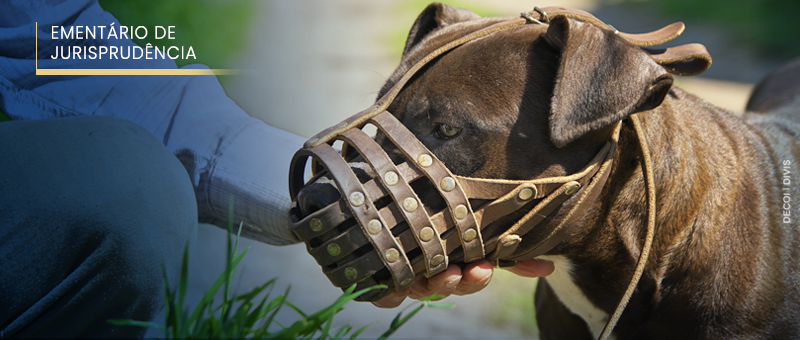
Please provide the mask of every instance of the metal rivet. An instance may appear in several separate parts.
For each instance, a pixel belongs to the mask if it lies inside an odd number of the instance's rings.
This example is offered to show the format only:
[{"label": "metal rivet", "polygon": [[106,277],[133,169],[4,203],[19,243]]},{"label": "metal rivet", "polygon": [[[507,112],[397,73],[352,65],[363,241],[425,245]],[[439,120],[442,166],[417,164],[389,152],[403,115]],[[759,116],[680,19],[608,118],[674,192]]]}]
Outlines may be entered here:
[{"label": "metal rivet", "polygon": [[527,200],[531,198],[533,195],[533,190],[530,188],[525,188],[521,190],[520,191],[518,195],[519,199],[523,200]]},{"label": "metal rivet", "polygon": [[426,242],[431,240],[433,238],[434,234],[434,230],[430,227],[429,226],[421,229],[419,236],[421,240]]},{"label": "metal rivet", "polygon": [[341,251],[341,248],[335,243],[331,243],[327,246],[327,250],[330,255],[335,257],[336,256],[340,255]]},{"label": "metal rivet", "polygon": [[440,182],[440,186],[442,190],[447,192],[452,191],[455,187],[456,184],[454,179],[450,177],[444,177]]},{"label": "metal rivet", "polygon": [[565,194],[568,195],[572,195],[576,193],[580,187],[579,183],[574,185],[566,189]]},{"label": "metal rivet", "polygon": [[351,267],[347,267],[346,269],[345,267],[344,273],[345,277],[349,280],[355,280],[357,277],[357,271],[355,268]]},{"label": "metal rivet", "polygon": [[444,256],[440,254],[437,254],[431,258],[430,263],[433,266],[437,266],[443,262],[444,260]]},{"label": "metal rivet", "polygon": [[400,283],[401,285],[402,286],[406,286],[410,285],[413,281],[413,278],[408,278],[404,280]]},{"label": "metal rivet", "polygon": [[464,232],[463,238],[465,242],[469,242],[475,239],[477,235],[477,231],[476,230],[471,228]]},{"label": "metal rivet", "polygon": [[399,258],[399,252],[398,250],[394,248],[390,248],[385,252],[386,260],[391,263],[397,261]]},{"label": "metal rivet", "polygon": [[319,232],[322,228],[322,221],[318,218],[312,218],[309,223],[310,229],[315,232]]},{"label": "metal rivet", "polygon": [[467,208],[463,205],[458,205],[454,210],[454,214],[457,219],[461,219],[465,217],[466,216],[468,212]]},{"label": "metal rivet", "polygon": [[419,155],[417,160],[420,166],[424,167],[428,167],[432,165],[432,159],[430,155],[426,154],[423,154]]},{"label": "metal rivet", "polygon": [[412,212],[416,210],[418,206],[418,203],[416,199],[412,197],[408,197],[403,200],[403,209],[407,211],[408,212]]},{"label": "metal rivet", "polygon": [[384,180],[387,185],[393,185],[397,184],[399,178],[397,173],[393,171],[389,171],[384,174]]},{"label": "metal rivet", "polygon": [[370,234],[375,235],[376,235],[380,233],[382,229],[382,225],[380,221],[376,219],[373,219],[368,222],[367,229]]},{"label": "metal rivet", "polygon": [[352,205],[357,207],[363,205],[365,200],[363,193],[359,192],[355,192],[351,193],[349,197],[349,200]]}]

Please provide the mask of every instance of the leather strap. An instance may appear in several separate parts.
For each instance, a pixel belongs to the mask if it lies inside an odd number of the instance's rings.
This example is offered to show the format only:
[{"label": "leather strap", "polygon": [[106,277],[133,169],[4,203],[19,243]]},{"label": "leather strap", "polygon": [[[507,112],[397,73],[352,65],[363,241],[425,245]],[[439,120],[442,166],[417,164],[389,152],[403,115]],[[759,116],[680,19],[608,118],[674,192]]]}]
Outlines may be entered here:
[{"label": "leather strap", "polygon": [[638,34],[634,34],[619,32],[616,28],[601,21],[591,14],[581,10],[555,6],[551,7],[547,7],[542,10],[544,14],[535,10],[527,13],[541,22],[549,23],[549,17],[561,16],[590,23],[600,28],[613,31],[626,40],[637,46],[654,46],[662,44],[672,40],[681,35],[686,26],[681,22],[674,23],[653,32]]},{"label": "leather strap", "polygon": [[[347,204],[354,217],[361,221],[369,221],[376,220],[380,222],[380,233],[369,233],[366,223],[358,223],[364,235],[367,235],[374,248],[378,250],[378,254],[383,267],[389,267],[398,291],[411,285],[415,276],[408,258],[380,216],[364,187],[357,178],[343,158],[327,144],[309,149],[301,149],[293,156],[297,158],[313,156],[325,160],[325,166],[333,176],[336,183],[344,197],[353,203],[360,196],[359,204]],[[368,257],[360,257],[331,271],[325,271],[332,282],[336,279],[335,285],[345,283],[339,287],[361,281],[375,274],[377,264]],[[341,254],[341,244],[330,248],[330,244],[326,244],[325,249],[331,256],[337,256]],[[394,249],[399,253],[398,258],[393,261],[387,260],[387,253],[390,249]],[[346,281],[340,280],[343,275]]]},{"label": "leather strap", "polygon": [[[514,249],[503,249],[506,243],[500,242],[495,252],[498,260],[513,261],[532,259],[546,253],[570,235],[573,229],[580,226],[579,219],[584,217],[598,197],[608,179],[612,165],[621,130],[621,121],[614,128],[609,144],[604,148],[606,152],[598,154],[597,158],[601,156],[602,163],[595,158],[595,173],[585,179],[591,178],[591,182],[585,187],[587,180],[579,185],[583,188],[577,202],[572,206],[563,220],[554,228],[537,244],[524,252],[512,255],[517,245],[513,245]],[[544,205],[539,212],[538,206],[530,212],[499,238],[502,239],[515,235],[521,236],[526,234],[548,216],[551,212],[574,194],[567,191],[571,183],[580,184],[576,182],[569,182],[551,195],[550,202],[545,201],[539,204]]]},{"label": "leather strap", "polygon": [[[447,203],[449,211],[458,232],[464,252],[464,260],[468,262],[484,258],[484,246],[480,231],[469,201],[460,184],[445,166],[421,142],[390,113],[385,111],[371,118],[370,122],[374,123],[404,154],[412,162],[428,177],[441,196]],[[444,188],[442,182],[449,178],[453,180],[453,188]],[[430,164],[420,164],[421,157],[428,157]]]},{"label": "leather strap", "polygon": [[[521,181],[492,180],[464,177],[458,177],[459,181],[468,193],[469,197],[478,198],[483,197],[476,190],[485,189],[490,192],[502,189],[506,190],[507,194],[489,203],[475,209],[477,218],[482,228],[501,217],[512,213],[524,206],[529,199],[537,199],[552,195],[566,183],[575,182],[582,188],[586,185],[597,172],[603,161],[613,149],[612,143],[608,142],[583,170],[570,176],[544,178],[535,180]],[[523,195],[525,189],[531,189],[530,198],[521,199],[528,196],[527,192]],[[536,210],[531,213],[542,213]],[[493,197],[489,196],[489,200],[499,195]]]},{"label": "leather strap", "polygon": [[[360,129],[350,129],[341,134],[343,138],[357,149],[375,171],[383,185],[389,192],[394,202],[401,204],[412,202],[414,209],[405,208],[399,209],[421,248],[426,268],[425,275],[429,277],[443,271],[447,268],[447,255],[444,251],[442,243],[438,233],[433,232],[431,227],[433,224],[430,220],[419,198],[399,172],[397,168],[389,157],[375,141]],[[444,259],[441,263],[432,264],[432,259],[437,255]],[[423,228],[429,228],[431,233],[424,233]]]},{"label": "leather strap", "polygon": [[348,210],[342,210],[340,207],[345,203],[340,200],[321,209],[311,214],[302,220],[296,223],[292,230],[299,239],[304,241],[318,237],[339,225],[352,216]]},{"label": "leather strap", "polygon": [[588,183],[588,179],[597,171],[597,168],[605,157],[611,145],[609,143],[603,147],[593,159],[581,171],[569,176],[550,177],[531,180],[513,180],[493,179],[477,178],[461,176],[456,176],[468,197],[475,199],[496,199],[501,196],[516,190],[520,190],[522,186],[530,186],[534,191],[533,199],[545,197],[553,192],[566,182],[574,181],[578,181],[582,184]]},{"label": "leather strap", "polygon": [[601,21],[589,13],[579,10],[560,7],[547,7],[522,14],[527,17],[541,21],[549,22],[550,17],[562,16],[590,23],[602,29],[613,31],[628,42],[641,47],[659,64],[663,66],[670,73],[683,76],[688,76],[700,74],[710,67],[713,60],[703,45],[694,43],[659,49],[644,48],[660,45],[677,38],[685,30],[685,25],[681,22],[674,23],[656,31],[639,34],[634,34],[619,32],[616,28]]},{"label": "leather strap", "polygon": [[645,240],[638,261],[631,279],[627,288],[616,308],[614,312],[609,319],[598,340],[607,340],[625,309],[642,276],[651,251],[655,232],[656,210],[656,192],[652,160],[650,156],[649,149],[642,127],[637,114],[633,114],[628,117],[633,124],[642,157],[641,163],[642,167],[644,180],[646,184],[647,210],[647,224]]},{"label": "leather strap", "polygon": [[555,192],[549,196],[528,213],[519,221],[507,231],[499,236],[499,242],[497,242],[497,247],[494,252],[487,257],[487,260],[494,261],[499,259],[508,260],[514,252],[519,244],[522,235],[524,235],[549,216],[556,208],[561,206],[572,194],[567,191],[580,185],[573,181],[564,184]]},{"label": "leather strap", "polygon": [[690,76],[700,74],[710,67],[712,60],[705,47],[701,44],[691,43],[670,48],[660,49],[643,48],[658,64],[664,66],[667,71],[673,74],[684,76]]}]

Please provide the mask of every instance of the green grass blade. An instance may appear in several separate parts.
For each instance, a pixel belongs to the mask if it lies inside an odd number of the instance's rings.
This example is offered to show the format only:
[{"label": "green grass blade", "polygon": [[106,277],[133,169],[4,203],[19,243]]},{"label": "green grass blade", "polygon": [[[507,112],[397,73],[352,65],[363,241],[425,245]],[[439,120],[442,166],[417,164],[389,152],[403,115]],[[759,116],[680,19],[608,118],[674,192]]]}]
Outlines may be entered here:
[{"label": "green grass blade", "polygon": [[245,316],[243,324],[248,329],[253,330],[257,329],[256,324],[260,318],[261,312],[266,302],[266,297],[259,302],[255,309],[250,312]]},{"label": "green grass blade", "polygon": [[433,295],[425,297],[418,299],[418,301],[425,302],[436,301],[445,298],[445,296],[444,295],[440,295],[436,294],[434,295]]},{"label": "green grass blade", "polygon": [[433,295],[419,299],[419,301],[423,302],[426,307],[441,309],[450,309],[455,307],[455,303],[433,303],[433,301],[438,301],[446,297],[442,295]]},{"label": "green grass blade", "polygon": [[208,334],[207,332],[208,337],[220,337],[221,332],[222,332],[221,328],[220,320],[216,318],[212,313],[207,320],[206,319],[208,330]]},{"label": "green grass blade", "polygon": [[351,335],[350,340],[354,340],[355,339],[364,331],[369,327],[373,325],[379,323],[377,322],[373,322],[362,327],[357,330]]},{"label": "green grass blade", "polygon": [[[271,325],[279,307],[283,305],[284,299],[284,295],[279,295],[269,301],[264,307],[259,310],[256,320],[261,320],[261,322],[255,329],[253,333],[253,338],[261,338],[265,337],[269,334],[268,330]],[[267,316],[272,310],[273,312],[268,318]],[[265,296],[264,300],[268,299]]]},{"label": "green grass blade", "polygon": [[178,291],[178,302],[176,308],[176,319],[179,320],[178,326],[180,338],[186,337],[189,333],[188,324],[186,320],[188,312],[184,306],[185,297],[188,283],[188,259],[189,255],[188,253],[189,245],[188,241],[184,248],[184,251],[181,268]]},{"label": "green grass blade", "polygon": [[274,285],[275,279],[272,279],[263,285],[255,288],[250,294],[249,296],[244,296],[237,297],[237,301],[249,301],[266,289],[269,288],[267,295],[263,298],[260,301],[253,310],[246,315],[244,319],[244,327],[245,327],[253,331],[264,327],[257,327],[255,326],[260,319],[264,318],[269,311],[270,306],[267,302],[269,296],[269,292]]},{"label": "green grass blade", "polygon": [[439,309],[451,309],[455,307],[455,304],[453,303],[441,304],[433,303],[429,303],[428,302],[427,307]]},{"label": "green grass blade", "polygon": [[309,318],[308,317],[305,313],[293,304],[287,301],[284,301],[284,305],[288,306],[299,314],[305,319]]},{"label": "green grass blade", "polygon": [[177,337],[176,330],[178,329],[180,321],[177,317],[176,310],[175,296],[170,286],[165,264],[162,268],[163,279],[165,291],[165,325],[166,327],[165,336],[169,338]]},{"label": "green grass blade", "polygon": [[313,314],[307,316],[298,308],[287,301],[283,303],[298,312],[304,319],[293,324],[289,328],[285,329],[281,332],[281,337],[291,337],[308,335],[314,332],[319,331],[327,336],[326,329],[321,327],[330,322],[334,315],[341,310],[346,303],[367,292],[373,289],[385,288],[385,286],[377,286],[364,289],[354,293],[356,285],[352,285],[346,289],[344,293],[333,303],[327,307]]},{"label": "green grass blade", "polygon": [[269,302],[264,310],[265,313],[269,313],[269,311],[273,311],[271,315],[265,320],[261,327],[265,328],[272,324],[275,316],[281,308],[280,307],[284,305],[285,301],[285,295],[279,295],[273,299]]},{"label": "green grass blade", "polygon": [[[342,339],[354,329],[349,324],[333,331],[333,317],[344,309],[345,304],[374,289],[386,288],[385,284],[356,291],[356,285],[349,286],[331,305],[309,315],[285,299],[292,287],[287,287],[285,293],[270,299],[271,293],[275,286],[276,279],[272,279],[244,294],[233,296],[231,293],[232,283],[237,266],[249,250],[249,246],[239,253],[239,239],[244,225],[240,222],[235,241],[231,240],[232,230],[233,199],[229,206],[228,234],[226,246],[226,265],[224,271],[204,294],[201,300],[189,315],[189,309],[184,307],[188,290],[188,243],[184,250],[180,278],[174,290],[170,286],[166,266],[162,266],[165,298],[166,322],[164,326],[151,322],[112,319],[107,322],[117,325],[132,326],[161,329],[167,338],[262,338],[323,339]],[[389,329],[379,339],[384,339],[394,332],[425,306],[436,308],[451,308],[453,304],[431,304],[430,301],[442,298],[440,295],[423,299],[424,303],[414,309],[404,316],[402,311],[395,317]],[[275,321],[275,317],[285,304],[300,315],[301,319],[286,327]],[[214,298],[219,292],[223,287],[223,298],[219,306],[214,307]],[[373,323],[357,329],[349,338],[354,339]],[[274,323],[281,327],[279,331],[270,333],[269,329]],[[265,298],[258,297],[266,291]]]},{"label": "green grass blade", "polygon": [[327,308],[321,311],[311,315],[309,318],[312,318],[316,315],[320,315],[324,312],[328,313],[332,310],[339,311],[347,303],[351,301],[369,291],[376,289],[382,289],[388,287],[384,285],[376,285],[376,286],[363,289],[357,292],[353,292],[356,286],[357,285],[353,284],[331,305]]},{"label": "green grass blade", "polygon": [[348,333],[352,330],[352,327],[349,325],[345,325],[339,329],[333,337],[332,339],[336,340],[340,340]]},{"label": "green grass blade", "polygon": [[329,337],[330,329],[332,324],[333,316],[335,315],[330,315],[330,317],[328,317],[326,322],[325,322],[320,335],[318,339],[321,340],[325,339]]},{"label": "green grass blade", "polygon": [[[261,328],[265,333],[270,325],[272,324],[277,313],[281,310],[282,306],[286,304],[286,300],[285,298],[288,294],[292,286],[287,286],[286,290],[283,295],[279,295],[268,303],[267,308],[268,310],[272,310],[272,313],[267,318],[262,325]],[[284,326],[279,324],[282,329],[287,329]]]},{"label": "green grass blade", "polygon": [[[224,283],[225,277],[224,271],[211,286],[206,292],[200,302],[197,306],[188,320],[191,323],[197,320],[201,313],[203,308],[206,306],[210,307],[213,301],[214,297]],[[248,247],[238,255],[232,259],[230,265],[235,267],[242,259],[249,249]]]},{"label": "green grass blade", "polygon": [[232,255],[233,254],[236,254],[238,251],[239,240],[241,236],[241,232],[243,227],[243,221],[241,221],[238,228],[237,232],[234,246]]},{"label": "green grass blade", "polygon": [[228,306],[228,302],[230,291],[230,283],[233,273],[233,269],[231,265],[233,253],[232,255],[231,235],[234,233],[232,231],[234,207],[234,200],[233,195],[230,195],[229,202],[228,221],[227,228],[226,257],[224,276],[223,301],[222,307],[220,310],[223,325],[228,318],[229,309]]},{"label": "green grass blade", "polygon": [[247,335],[247,331],[250,327],[249,328],[247,324],[249,311],[253,308],[252,302],[247,301],[240,304],[230,321],[231,321],[232,332],[230,337],[237,338],[243,338]]},{"label": "green grass blade", "polygon": [[262,320],[261,324],[257,328],[265,330],[270,324],[266,318],[267,314],[279,305],[283,303],[283,295],[279,295],[275,298],[270,299],[271,293],[275,285],[271,285],[267,291],[266,295],[262,301],[270,300],[261,308],[257,316],[257,320]]},{"label": "green grass blade", "polygon": [[389,329],[382,334],[377,340],[384,340],[393,334],[400,327],[418,312],[426,305],[420,303],[419,305],[406,315],[407,316],[402,317],[402,312],[397,315],[393,320],[391,324]]},{"label": "green grass blade", "polygon": [[267,282],[261,285],[254,288],[248,293],[243,294],[238,296],[233,300],[237,301],[246,301],[254,299],[256,296],[266,289],[271,286],[275,283],[276,279],[272,279]]}]

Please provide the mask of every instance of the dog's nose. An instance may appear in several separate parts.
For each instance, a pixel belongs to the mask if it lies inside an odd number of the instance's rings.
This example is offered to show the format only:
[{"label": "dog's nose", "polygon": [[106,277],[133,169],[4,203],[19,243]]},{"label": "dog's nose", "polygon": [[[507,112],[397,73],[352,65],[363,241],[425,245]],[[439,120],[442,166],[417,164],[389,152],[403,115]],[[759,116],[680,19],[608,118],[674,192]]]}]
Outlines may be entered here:
[{"label": "dog's nose", "polygon": [[297,202],[303,216],[304,217],[329,205],[339,200],[340,196],[341,196],[338,190],[331,183],[312,183],[304,188],[298,193]]}]

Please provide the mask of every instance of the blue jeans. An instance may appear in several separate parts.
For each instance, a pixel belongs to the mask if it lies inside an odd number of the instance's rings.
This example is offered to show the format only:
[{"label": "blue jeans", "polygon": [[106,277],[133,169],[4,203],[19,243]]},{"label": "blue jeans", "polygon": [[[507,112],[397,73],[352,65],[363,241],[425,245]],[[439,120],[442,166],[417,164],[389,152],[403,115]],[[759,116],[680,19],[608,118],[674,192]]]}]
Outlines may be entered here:
[{"label": "blue jeans", "polygon": [[59,119],[0,122],[0,337],[142,337],[146,331],[142,328],[107,324],[106,319],[151,320],[164,306],[163,281],[162,276],[165,269],[171,285],[178,281],[184,247],[195,239],[197,224],[196,198],[185,169],[160,141],[139,126],[121,119],[109,117],[86,116]]}]

